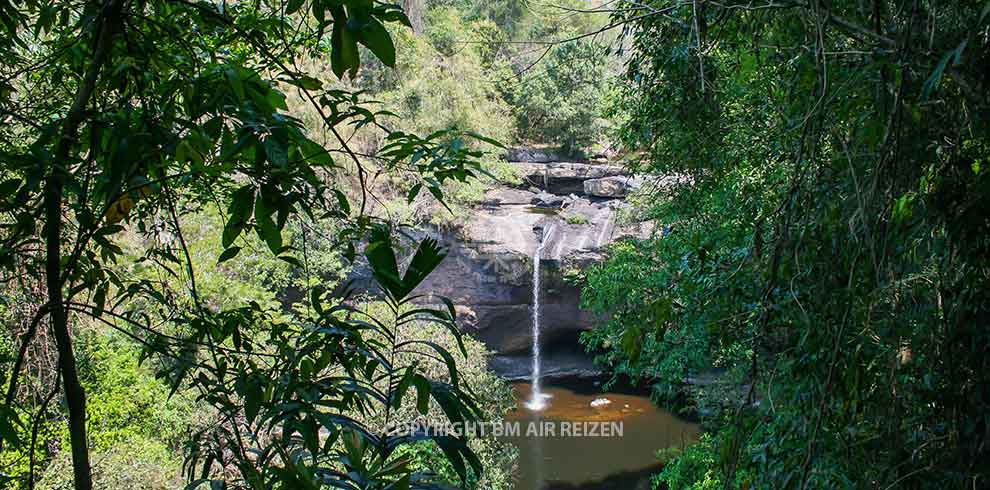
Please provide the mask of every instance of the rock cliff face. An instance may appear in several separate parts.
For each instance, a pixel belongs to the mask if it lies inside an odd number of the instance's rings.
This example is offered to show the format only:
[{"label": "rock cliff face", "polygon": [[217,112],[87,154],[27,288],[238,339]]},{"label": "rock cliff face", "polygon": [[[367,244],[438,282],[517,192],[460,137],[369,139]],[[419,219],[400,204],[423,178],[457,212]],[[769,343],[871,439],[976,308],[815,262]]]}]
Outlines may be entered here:
[{"label": "rock cliff face", "polygon": [[[622,167],[603,163],[559,162],[530,162],[514,162],[520,167],[524,182],[520,187],[494,187],[474,209],[469,224],[455,232],[423,231],[442,243],[448,250],[447,258],[418,288],[418,293],[439,295],[451,299],[457,307],[460,323],[466,332],[483,341],[496,355],[491,366],[505,378],[520,379],[530,375],[531,323],[533,296],[533,257],[544,234],[550,233],[541,258],[541,341],[544,372],[547,377],[590,376],[600,374],[578,343],[580,332],[592,328],[599,319],[579,308],[581,288],[566,279],[568,272],[581,270],[601,260],[602,247],[622,237],[648,238],[654,230],[651,222],[620,225],[619,213],[628,206],[622,197],[644,180],[627,175]],[[547,152],[518,150],[517,154],[533,159],[556,158]],[[354,285],[359,291],[368,279],[358,266]],[[606,192],[603,187],[620,190]],[[423,302],[432,302],[427,295]]]},{"label": "rock cliff face", "polygon": [[583,198],[574,198],[561,214],[580,217],[575,224],[529,204],[532,191],[496,189],[489,196],[506,202],[477,209],[471,223],[456,236],[440,237],[449,249],[448,257],[421,286],[422,290],[445,296],[465,308],[465,323],[469,330],[496,352],[502,354],[529,352],[531,339],[532,271],[533,257],[543,233],[550,233],[541,264],[542,302],[542,331],[547,342],[566,332],[591,328],[595,321],[590,314],[578,308],[580,293],[578,288],[564,280],[564,273],[571,268],[580,269],[597,260],[599,248],[610,240],[615,228],[613,222],[615,209],[610,202],[593,203]]},{"label": "rock cliff face", "polygon": [[627,178],[622,167],[604,164],[564,162],[530,163],[519,162],[525,182],[522,188],[499,187],[490,190],[482,204],[476,207],[469,225],[454,234],[434,235],[450,249],[447,259],[420,287],[421,291],[446,296],[459,306],[459,316],[466,331],[483,341],[497,354],[491,366],[507,378],[522,378],[529,375],[529,353],[531,346],[532,268],[533,256],[544,233],[550,234],[541,259],[541,333],[545,371],[548,376],[594,375],[598,372],[576,342],[580,332],[592,328],[598,319],[580,308],[580,288],[565,279],[568,271],[583,269],[601,259],[600,250],[609,243],[623,236],[648,237],[653,229],[649,223],[619,226],[617,213],[626,206],[624,200],[585,194],[586,182],[593,179]]}]

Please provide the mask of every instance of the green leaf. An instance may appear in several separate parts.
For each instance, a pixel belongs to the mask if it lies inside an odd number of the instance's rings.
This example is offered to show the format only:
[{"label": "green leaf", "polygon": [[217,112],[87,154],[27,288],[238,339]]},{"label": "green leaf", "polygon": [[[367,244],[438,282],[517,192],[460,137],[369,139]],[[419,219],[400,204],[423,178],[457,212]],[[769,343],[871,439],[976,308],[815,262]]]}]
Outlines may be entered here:
[{"label": "green leaf", "polygon": [[377,17],[386,22],[398,22],[410,28],[413,27],[407,15],[400,9],[396,8],[392,8],[384,11],[376,11]]},{"label": "green leaf", "polygon": [[287,149],[285,143],[274,137],[267,137],[264,142],[264,147],[267,158],[269,162],[277,166],[284,167],[288,164]]},{"label": "green leaf", "polygon": [[222,244],[227,249],[240,234],[251,215],[255,199],[255,188],[251,185],[244,185],[233,193],[231,202],[228,208],[229,216],[222,235]]},{"label": "green leaf", "polygon": [[939,87],[944,71],[949,65],[950,59],[953,65],[960,63],[962,54],[967,41],[963,41],[960,45],[955,48],[944,53],[923,85],[922,96],[922,100],[927,100]]},{"label": "green leaf", "polygon": [[474,454],[461,439],[448,436],[438,436],[433,438],[455,470],[462,482],[466,482],[467,476],[467,471],[464,463],[468,462],[476,473],[480,473],[482,468],[480,462]]},{"label": "green leaf", "polygon": [[398,409],[401,405],[401,401],[409,387],[413,381],[414,371],[413,366],[408,366],[405,370],[404,374],[400,381],[397,385],[392,395],[392,402],[391,404],[393,408]]},{"label": "green leaf", "polygon": [[278,258],[298,268],[304,268],[304,264],[300,260],[293,256],[285,255],[279,255]]},{"label": "green leaf", "polygon": [[17,427],[22,425],[16,413],[13,409],[6,406],[0,406],[0,441],[7,441],[13,447],[19,447],[21,442],[18,434]]},{"label": "green leaf", "polygon": [[429,347],[435,351],[444,361],[450,378],[450,384],[455,388],[457,388],[459,384],[459,378],[456,365],[456,361],[453,357],[447,350],[436,343],[428,340],[410,340],[397,345],[405,347],[406,345],[415,344],[424,345]]},{"label": "green leaf", "polygon": [[317,20],[317,23],[320,28],[319,32],[322,36],[324,26],[326,25],[326,9],[322,2],[318,0],[313,0],[311,4],[311,10],[315,19]]},{"label": "green leaf", "polygon": [[311,288],[309,292],[310,299],[310,303],[313,308],[317,314],[322,315],[323,313],[322,296],[325,291],[324,287],[318,285]]},{"label": "green leaf", "polygon": [[368,259],[374,278],[385,292],[398,301],[404,297],[402,283],[399,275],[397,263],[392,246],[391,238],[386,227],[375,227],[369,235],[369,242],[365,249],[364,255]]},{"label": "green leaf", "polygon": [[344,72],[349,72],[352,77],[356,74],[360,63],[359,58],[359,54],[356,40],[347,27],[346,22],[346,16],[335,14],[333,28],[331,36],[331,68],[333,72],[338,78],[343,78]]},{"label": "green leaf", "polygon": [[244,386],[244,408],[245,416],[248,422],[253,422],[259,413],[263,397],[263,385],[256,379],[245,378]]},{"label": "green leaf", "polygon": [[245,98],[245,91],[243,81],[235,68],[228,68],[224,71],[230,85],[238,99],[243,101]]},{"label": "green leaf", "polygon": [[363,462],[365,452],[367,447],[365,441],[357,431],[349,430],[344,433],[344,435],[342,439],[350,465],[361,465]]},{"label": "green leaf", "polygon": [[672,308],[672,301],[668,298],[659,298],[652,305],[655,327],[658,337],[662,337],[666,323],[671,319],[673,311]]},{"label": "green leaf", "polygon": [[267,245],[272,253],[277,255],[281,251],[282,245],[282,241],[281,232],[274,221],[273,216],[277,208],[273,202],[276,194],[273,189],[269,189],[266,193],[263,189],[262,196],[255,200],[254,212],[256,224],[256,231],[258,235]]},{"label": "green leaf", "polygon": [[345,245],[344,250],[342,254],[345,259],[349,262],[353,262],[356,257],[356,250],[353,241],[347,241]]},{"label": "green leaf", "polygon": [[225,226],[222,233],[222,245],[225,247],[229,247],[243,231],[244,226],[244,222],[237,222],[230,220]]},{"label": "green leaf", "polygon": [[638,362],[642,347],[642,341],[640,329],[637,327],[628,327],[623,332],[621,337],[620,344],[624,354],[629,358],[631,364],[634,364]]},{"label": "green leaf", "polygon": [[402,279],[403,293],[401,297],[405,296],[412,292],[442,261],[446,255],[446,251],[441,247],[437,241],[431,238],[425,238],[420,243]]},{"label": "green leaf", "polygon": [[391,67],[395,66],[396,57],[395,46],[388,32],[382,24],[376,19],[371,17],[358,33],[357,37],[358,41],[369,49],[386,66]]},{"label": "green leaf", "polygon": [[489,144],[494,146],[498,148],[504,149],[507,147],[497,140],[482,135],[474,132],[467,132],[465,134],[473,138],[478,140]]},{"label": "green leaf", "polygon": [[301,9],[304,4],[304,0],[288,0],[285,9],[285,14],[290,15],[295,13]]},{"label": "green leaf", "polygon": [[447,211],[453,214],[453,212],[444,200],[444,196],[442,190],[437,186],[431,186],[433,185],[427,187],[428,190]]},{"label": "green leaf", "polygon": [[419,193],[423,186],[421,183],[418,183],[412,187],[409,191],[407,195],[407,202],[412,203],[415,199]]},{"label": "green leaf", "polygon": [[233,246],[235,247],[230,247],[225,250],[221,254],[218,259],[217,264],[224,262],[233,258],[241,251],[241,247]]},{"label": "green leaf", "polygon": [[429,401],[432,389],[429,381],[420,375],[416,375],[411,382],[416,386],[417,394],[417,403],[416,401],[417,411],[422,415],[427,415],[429,408]]},{"label": "green leaf", "polygon": [[305,90],[317,90],[321,89],[323,85],[321,81],[313,77],[303,74],[297,74],[285,80],[289,84],[296,86]]},{"label": "green leaf", "polygon": [[4,201],[14,194],[20,186],[22,179],[8,179],[0,184],[0,201]]},{"label": "green leaf", "polygon": [[101,315],[104,311],[106,303],[106,299],[108,291],[108,287],[106,283],[103,283],[96,287],[94,293],[92,300],[92,304],[94,305],[94,311],[97,315]]},{"label": "green leaf", "polygon": [[[409,474],[405,474],[398,480],[388,485],[385,489],[388,490],[410,490],[410,480],[411,476]],[[409,470],[404,467],[395,470],[401,472]]]},{"label": "green leaf", "polygon": [[351,210],[349,202],[346,196],[341,191],[337,189],[333,189],[332,191],[337,200],[339,208],[344,216],[349,215]]}]

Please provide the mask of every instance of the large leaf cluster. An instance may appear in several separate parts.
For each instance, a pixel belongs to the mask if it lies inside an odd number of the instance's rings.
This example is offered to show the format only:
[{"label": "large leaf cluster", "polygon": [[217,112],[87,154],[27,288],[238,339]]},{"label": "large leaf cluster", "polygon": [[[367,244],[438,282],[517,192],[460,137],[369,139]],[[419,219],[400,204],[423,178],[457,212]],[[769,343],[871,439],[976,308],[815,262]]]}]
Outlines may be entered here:
[{"label": "large leaf cluster", "polygon": [[607,350],[606,358],[632,373],[659,377],[665,389],[715,379],[740,387],[713,420],[719,435],[704,444],[716,457],[684,456],[707,462],[705,470],[694,472],[697,485],[785,488],[985,486],[987,450],[987,345],[987,276],[987,140],[990,105],[987,99],[987,32],[990,8],[985,2],[938,4],[907,2],[702,2],[657,1],[618,8],[617,20],[630,23],[629,88],[619,107],[630,117],[622,132],[626,143],[646,156],[638,167],[645,172],[687,174],[691,185],[652,194],[648,207],[667,233],[635,248],[621,248],[606,265],[590,274],[589,304],[617,315],[590,339]]},{"label": "large leaf cluster", "polygon": [[[371,173],[409,170],[418,187],[442,199],[441,186],[448,180],[467,181],[479,172],[478,156],[456,131],[444,131],[425,137],[391,131],[380,154],[357,154],[342,135],[345,128],[373,125],[389,131],[380,121],[391,116],[353,93],[327,85],[296,66],[300,57],[327,57],[336,76],[356,76],[364,51],[388,67],[395,64],[395,48],[385,24],[410,25],[404,13],[395,5],[369,0],[270,0],[255,2],[215,2],[192,0],[27,2],[0,2],[0,54],[7,60],[0,72],[0,263],[5,287],[27,289],[46,282],[49,298],[19,337],[18,355],[4,364],[5,400],[0,413],[0,441],[11,446],[30,443],[21,437],[31,422],[16,414],[39,401],[21,397],[25,355],[49,320],[62,354],[72,354],[67,318],[84,315],[118,330],[140,344],[175,390],[194,388],[223,415],[217,426],[199,436],[188,467],[198,482],[249,488],[408,488],[429,484],[391,454],[408,440],[386,438],[349,418],[347,414],[392,406],[401,396],[391,382],[384,393],[371,388],[372,382],[401,370],[457,419],[474,415],[470,396],[457,388],[427,384],[414,368],[391,365],[385,348],[366,339],[365,329],[384,334],[423,314],[450,326],[453,316],[424,309],[391,322],[355,320],[343,302],[323,308],[320,290],[310,292],[310,316],[294,322],[244,298],[239,306],[218,308],[199,289],[187,238],[190,215],[210,208],[224,220],[218,263],[230,260],[252,243],[244,235],[252,233],[275,255],[305,274],[305,244],[283,240],[287,223],[293,220],[312,231],[331,219],[334,235],[327,240],[352,260],[362,242],[372,251],[392,245],[367,212]],[[61,355],[59,368],[69,403],[72,441],[77,486],[88,489],[85,479],[85,402],[69,355]],[[409,292],[443,256],[434,245],[423,245],[412,270],[400,278],[393,264],[370,261],[397,311],[407,305]],[[155,280],[115,265],[126,257],[121,247],[124,231],[142,236],[142,262],[169,280]],[[460,473],[476,461],[460,440],[437,440]],[[289,91],[319,113],[318,128],[308,128],[286,108]],[[182,288],[168,287],[179,278]]]}]

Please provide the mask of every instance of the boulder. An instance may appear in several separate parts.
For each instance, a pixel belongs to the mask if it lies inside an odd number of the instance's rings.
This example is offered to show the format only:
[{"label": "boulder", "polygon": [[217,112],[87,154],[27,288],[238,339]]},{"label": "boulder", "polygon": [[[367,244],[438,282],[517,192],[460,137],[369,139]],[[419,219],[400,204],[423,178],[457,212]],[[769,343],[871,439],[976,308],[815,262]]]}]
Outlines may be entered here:
[{"label": "boulder", "polygon": [[594,399],[590,402],[590,406],[594,408],[601,408],[609,405],[613,402],[607,398],[602,397]]},{"label": "boulder", "polygon": [[559,209],[565,207],[572,199],[567,196],[562,196],[545,192],[540,192],[531,198],[531,204],[544,208]]},{"label": "boulder", "polygon": [[522,176],[527,183],[552,193],[558,194],[583,193],[583,182],[588,179],[627,175],[626,171],[622,166],[571,162],[535,163],[513,162],[520,168]]},{"label": "boulder", "polygon": [[634,190],[639,188],[641,184],[639,181],[629,177],[604,177],[601,178],[585,180],[583,183],[583,190],[585,194],[598,197],[615,198],[624,197]]}]

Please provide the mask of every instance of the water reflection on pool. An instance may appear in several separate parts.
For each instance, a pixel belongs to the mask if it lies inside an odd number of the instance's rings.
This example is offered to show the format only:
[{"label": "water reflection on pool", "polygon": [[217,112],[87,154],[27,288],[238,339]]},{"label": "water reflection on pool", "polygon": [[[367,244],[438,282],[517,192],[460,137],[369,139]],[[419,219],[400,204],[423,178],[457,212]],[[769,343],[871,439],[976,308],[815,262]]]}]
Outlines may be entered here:
[{"label": "water reflection on pool", "polygon": [[[521,435],[503,438],[519,447],[518,466],[515,473],[517,490],[636,490],[649,488],[649,476],[660,469],[655,454],[658,449],[683,446],[696,440],[699,434],[698,427],[654,406],[647,397],[630,394],[601,392],[587,383],[568,387],[548,385],[542,391],[550,396],[547,407],[539,412],[530,411],[523,406],[529,395],[529,383],[518,383],[513,385],[518,405],[516,410],[508,415],[508,422],[520,422]],[[545,430],[543,436],[524,435],[531,424],[536,427],[552,427],[555,431],[552,436]],[[621,423],[621,437],[614,429]],[[562,429],[569,430],[570,435],[561,435]],[[596,436],[587,435],[595,430]],[[579,429],[583,435],[577,436]]]}]

